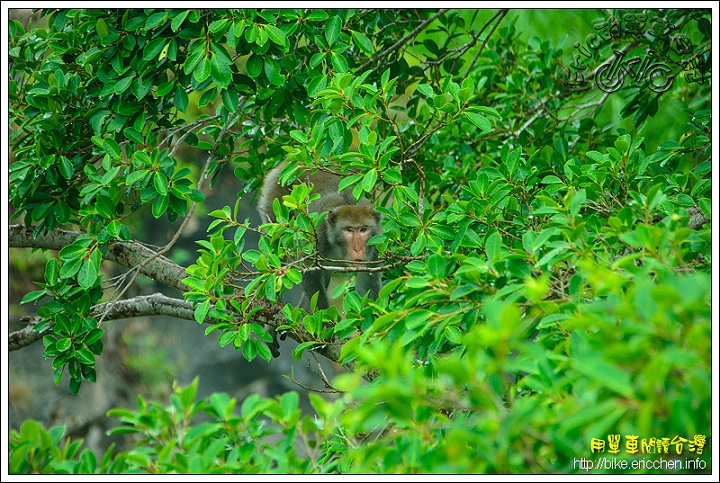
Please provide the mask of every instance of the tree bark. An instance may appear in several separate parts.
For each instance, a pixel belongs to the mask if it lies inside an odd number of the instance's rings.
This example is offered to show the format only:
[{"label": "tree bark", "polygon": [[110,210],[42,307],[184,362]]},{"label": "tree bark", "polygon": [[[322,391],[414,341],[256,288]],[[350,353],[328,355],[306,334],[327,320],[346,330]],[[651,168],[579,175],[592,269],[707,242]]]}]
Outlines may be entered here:
[{"label": "tree bark", "polygon": [[[26,248],[35,248],[59,250],[75,241],[83,233],[57,229],[45,234],[41,234],[33,239],[33,229],[25,225],[10,225],[9,230],[8,241],[9,247]],[[191,289],[181,281],[187,276],[185,268],[162,256],[158,256],[139,268],[141,273],[163,284],[177,289],[183,292]],[[155,252],[139,243],[131,242],[115,241],[103,258],[131,269],[135,268],[145,260],[153,256]]]}]

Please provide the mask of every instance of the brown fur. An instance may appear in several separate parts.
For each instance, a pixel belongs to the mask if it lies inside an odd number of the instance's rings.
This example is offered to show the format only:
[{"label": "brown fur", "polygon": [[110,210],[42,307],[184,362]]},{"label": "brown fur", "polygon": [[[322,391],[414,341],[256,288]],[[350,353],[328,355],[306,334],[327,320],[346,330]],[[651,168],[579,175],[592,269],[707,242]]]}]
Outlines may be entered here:
[{"label": "brown fur", "polygon": [[[367,241],[373,236],[381,233],[380,220],[381,216],[367,200],[356,202],[350,190],[345,189],[338,193],[340,177],[329,173],[318,172],[312,175],[303,175],[298,181],[314,185],[314,193],[322,194],[320,198],[310,203],[308,211],[320,213],[329,212],[318,228],[318,252],[325,260],[321,261],[325,265],[348,266],[361,261],[377,261],[377,251],[375,247],[367,245]],[[275,199],[280,199],[291,192],[291,187],[280,185],[281,170],[287,165],[283,163],[267,174],[258,202],[257,208],[263,223],[276,221],[272,206]],[[330,280],[330,274],[326,271],[314,271],[303,274],[303,293],[300,300],[299,306],[310,313],[310,300],[314,294],[318,292],[317,309],[324,309],[330,306],[327,290]],[[377,298],[381,285],[381,277],[380,273],[359,272],[356,277],[356,290],[362,295],[366,294],[373,300]],[[274,333],[274,342],[270,347],[274,356],[279,355],[279,344]]]}]

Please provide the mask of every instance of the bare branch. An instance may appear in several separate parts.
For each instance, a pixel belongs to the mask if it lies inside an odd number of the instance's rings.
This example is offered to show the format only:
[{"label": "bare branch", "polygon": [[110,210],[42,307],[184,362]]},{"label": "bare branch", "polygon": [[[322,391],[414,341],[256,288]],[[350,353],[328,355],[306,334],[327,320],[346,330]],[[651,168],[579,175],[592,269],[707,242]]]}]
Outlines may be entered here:
[{"label": "bare branch", "polygon": [[465,74],[462,79],[461,84],[470,74],[490,38],[503,19],[508,14],[508,9],[501,9],[482,26],[478,33],[478,36],[474,37],[472,42],[469,44],[469,48],[475,45],[480,34],[482,34],[489,24],[499,16],[497,20],[486,37],[478,51],[468,67]]},{"label": "bare branch", "polygon": [[[194,320],[193,314],[194,310],[192,304],[178,299],[171,298],[159,293],[146,296],[141,296],[116,302],[99,304],[92,308],[89,315],[93,317],[98,317],[104,314],[106,320],[114,320],[133,317],[163,315],[189,320]],[[14,351],[29,345],[41,339],[43,335],[49,331],[37,332],[33,330],[36,325],[46,319],[38,316],[21,317],[21,321],[28,322],[26,327],[9,335],[9,350]],[[211,324],[218,323],[222,321],[208,317],[205,322]]]},{"label": "bare branch", "polygon": [[378,65],[372,71],[376,70],[381,65],[379,62],[392,52],[397,50],[409,40],[417,35],[434,20],[448,11],[450,9],[443,9],[425,21],[394,44],[364,64],[355,71],[357,72],[361,72],[373,64],[378,63]]}]

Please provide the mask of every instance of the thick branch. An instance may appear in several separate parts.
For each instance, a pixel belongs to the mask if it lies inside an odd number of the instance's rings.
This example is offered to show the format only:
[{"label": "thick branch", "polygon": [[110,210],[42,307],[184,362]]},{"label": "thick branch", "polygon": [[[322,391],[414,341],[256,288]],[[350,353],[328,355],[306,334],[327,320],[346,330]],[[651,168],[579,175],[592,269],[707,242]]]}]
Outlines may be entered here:
[{"label": "thick branch", "polygon": [[[25,225],[11,225],[9,229],[8,241],[9,247],[28,248],[37,248],[58,250],[74,242],[82,233],[58,229],[46,234],[41,234],[33,238],[33,229]],[[191,289],[181,281],[187,276],[185,268],[162,256],[158,256],[139,268],[141,273],[163,284],[177,289],[183,292]],[[136,242],[127,242],[117,241],[111,245],[104,258],[131,269],[138,267],[142,262],[154,256],[154,251]]]},{"label": "thick branch", "polygon": [[[191,303],[157,293],[149,296],[139,296],[131,299],[97,305],[91,309],[90,316],[97,318],[103,314],[106,321],[143,316],[163,315],[187,320],[194,321],[194,309]],[[45,319],[35,316],[27,316],[20,320],[27,322],[27,326],[20,330],[9,334],[8,345],[10,351],[19,350],[40,340],[49,330],[41,332],[35,332],[32,328]],[[284,325],[287,321],[282,311],[283,304],[279,303],[271,303],[266,300],[261,300],[257,303],[261,308],[253,316],[252,322],[269,325],[274,328]],[[338,361],[342,345],[330,344],[315,351],[333,361]],[[287,335],[298,342],[309,341],[313,338],[300,326],[296,332],[288,332]],[[208,324],[225,323],[226,321],[211,317],[207,317],[203,323]],[[236,316],[233,322],[240,324],[250,322]]]},{"label": "thick branch", "polygon": [[[96,318],[104,315],[104,320],[114,320],[134,317],[163,315],[188,320],[194,320],[194,308],[192,303],[169,297],[159,293],[146,296],[140,296],[130,299],[96,305],[90,311],[90,316]],[[22,329],[9,335],[9,350],[12,351],[20,349],[41,339],[45,332],[40,333],[32,330],[36,325],[45,319],[34,315],[22,318],[28,325]],[[264,312],[262,316],[267,323],[276,327],[285,323],[285,319],[281,312],[282,307],[278,306]],[[208,324],[224,323],[226,321],[207,316],[204,322]],[[237,315],[234,321],[240,324],[243,320]]]},{"label": "thick branch", "polygon": [[[99,304],[91,309],[90,316],[99,317],[105,314],[103,321],[142,316],[164,315],[194,321],[194,309],[191,303],[168,297],[158,293],[110,303]],[[50,233],[33,238],[33,229],[24,225],[14,225],[9,227],[9,247],[38,248],[58,250],[72,243],[82,233],[63,230],[54,230]],[[184,292],[190,290],[182,281],[187,275],[183,267],[162,256],[158,256],[140,267],[140,272],[153,279]],[[110,248],[104,258],[132,269],[140,265],[145,260],[154,256],[155,252],[136,242],[116,242]],[[252,322],[276,328],[288,322],[282,311],[283,303],[272,303],[265,299],[260,299],[255,304],[261,308],[252,316]],[[33,331],[33,327],[43,319],[39,317],[26,317],[21,320],[29,322],[26,327],[9,335],[9,350],[13,351],[27,346],[41,339],[44,334]],[[341,344],[331,344],[314,351],[333,361],[339,361]],[[294,331],[286,334],[298,342],[309,341],[314,339],[300,326]],[[204,323],[213,324],[224,321],[208,317]],[[249,323],[238,316],[233,322],[240,323]]]}]

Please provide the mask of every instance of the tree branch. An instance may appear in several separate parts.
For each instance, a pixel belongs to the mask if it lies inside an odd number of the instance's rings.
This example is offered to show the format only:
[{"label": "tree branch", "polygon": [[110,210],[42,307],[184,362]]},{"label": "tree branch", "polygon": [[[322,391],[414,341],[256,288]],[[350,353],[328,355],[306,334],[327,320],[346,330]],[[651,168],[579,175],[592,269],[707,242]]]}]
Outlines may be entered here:
[{"label": "tree branch", "polygon": [[[104,258],[131,269],[140,266],[139,272],[159,282],[184,292],[191,289],[181,281],[187,276],[185,268],[162,256],[155,256],[156,252],[136,242],[126,242],[118,241],[111,245]],[[194,321],[194,309],[191,303],[158,294],[154,294],[116,302],[99,304],[91,309],[90,316],[98,316],[107,312],[104,320],[112,320],[142,316],[164,315]],[[75,241],[83,233],[57,229],[34,238],[32,227],[24,225],[13,225],[9,227],[8,247],[23,248],[35,248],[59,250]],[[260,299],[255,302],[255,306],[260,308],[252,315],[252,322],[266,325],[276,328],[288,322],[282,311],[283,303],[273,303],[265,299]],[[32,344],[41,339],[44,334],[33,331],[34,326],[43,319],[39,317],[24,317],[20,320],[28,321],[28,326],[9,335],[9,350],[14,351]],[[333,361],[338,361],[342,344],[328,344],[314,351]],[[310,341],[314,338],[301,326],[286,334],[298,342]],[[208,317],[204,323],[213,324],[225,321]],[[237,315],[233,322],[240,324],[250,322]],[[142,265],[142,261],[153,259]]]},{"label": "tree branch", "polygon": [[[404,36],[394,44],[364,64],[355,71],[357,72],[361,72],[371,65],[378,63],[388,55],[402,46],[410,39],[417,35],[434,20],[448,11],[450,9],[444,9],[426,20],[412,31]],[[379,67],[380,64],[374,68],[373,71]]]},{"label": "tree branch", "polygon": [[[147,296],[141,296],[112,303],[99,304],[90,310],[90,317],[97,317],[106,312],[106,320],[113,320],[132,317],[158,315],[166,315],[183,319],[193,320],[193,308],[190,303],[168,297],[159,293]],[[38,316],[27,316],[20,319],[28,323],[26,327],[9,335],[9,350],[12,351],[20,349],[33,343],[40,339],[49,329],[42,332],[34,332],[34,327],[45,319]],[[219,322],[207,320],[209,324]]]},{"label": "tree branch", "polygon": [[[185,268],[162,256],[158,256],[141,266],[144,261],[155,256],[156,252],[136,242],[115,241],[110,247],[103,259],[117,263],[130,269],[140,266],[139,272],[166,285],[184,292],[191,289],[181,281],[187,276]],[[8,241],[9,247],[24,248],[36,248],[58,250],[72,243],[84,233],[57,229],[45,234],[40,234],[34,239],[32,227],[24,225],[10,225],[8,233]]]},{"label": "tree branch", "polygon": [[[475,45],[480,35],[482,34],[489,24],[499,16],[501,16],[494,25],[486,37],[481,46],[468,67],[464,76],[462,77],[461,84],[470,74],[490,38],[503,19],[507,14],[509,9],[501,9],[482,26],[478,33],[469,46],[469,48]],[[453,71],[455,66],[453,65]]]}]

